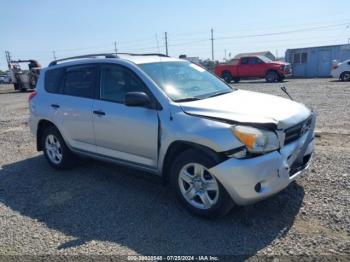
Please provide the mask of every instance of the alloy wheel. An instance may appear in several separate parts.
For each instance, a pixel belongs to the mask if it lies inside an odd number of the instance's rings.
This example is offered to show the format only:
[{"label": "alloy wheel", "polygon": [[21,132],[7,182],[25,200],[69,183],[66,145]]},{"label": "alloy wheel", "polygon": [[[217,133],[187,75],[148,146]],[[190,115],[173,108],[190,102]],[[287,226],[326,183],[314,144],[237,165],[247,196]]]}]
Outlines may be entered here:
[{"label": "alloy wheel", "polygon": [[200,164],[196,163],[189,163],[182,168],[178,177],[178,182],[182,195],[187,202],[191,205],[196,208],[203,209],[209,209],[217,203],[219,195],[219,186],[217,181],[213,175],[211,175],[207,168]]},{"label": "alloy wheel", "polygon": [[350,73],[344,73],[343,79],[345,80],[343,81],[349,81],[350,79]]},{"label": "alloy wheel", "polygon": [[62,160],[63,155],[62,152],[62,148],[58,138],[51,134],[47,136],[45,142],[45,148],[48,156],[51,162],[55,164],[60,164],[60,163]]}]

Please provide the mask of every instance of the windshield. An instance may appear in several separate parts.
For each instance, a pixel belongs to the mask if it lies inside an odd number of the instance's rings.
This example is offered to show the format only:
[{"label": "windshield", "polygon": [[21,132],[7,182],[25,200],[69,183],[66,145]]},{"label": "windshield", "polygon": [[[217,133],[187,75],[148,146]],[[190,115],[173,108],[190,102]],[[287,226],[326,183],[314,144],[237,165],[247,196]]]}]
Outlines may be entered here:
[{"label": "windshield", "polygon": [[265,56],[258,56],[260,59],[266,63],[273,61],[272,60]]},{"label": "windshield", "polygon": [[201,67],[192,63],[185,61],[178,62],[161,62],[142,64],[139,65],[141,69],[151,77],[165,92],[171,99],[178,102],[183,101],[188,101],[202,99],[231,92],[234,90],[222,81]]}]

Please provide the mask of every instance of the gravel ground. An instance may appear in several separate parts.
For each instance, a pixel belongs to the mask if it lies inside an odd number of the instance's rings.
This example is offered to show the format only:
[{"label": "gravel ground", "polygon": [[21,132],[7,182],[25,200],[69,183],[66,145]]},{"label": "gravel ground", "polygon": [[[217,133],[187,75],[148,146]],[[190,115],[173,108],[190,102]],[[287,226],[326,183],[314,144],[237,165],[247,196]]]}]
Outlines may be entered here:
[{"label": "gravel ground", "polygon": [[[0,86],[0,260],[13,254],[18,259],[34,255],[86,255],[101,259],[101,255],[239,255],[251,259],[280,256],[298,259],[300,255],[312,258],[332,260],[336,258],[346,261],[350,259],[350,98],[350,83],[343,83],[326,79],[290,80],[283,83],[295,100],[303,102],[314,109],[318,115],[317,129],[320,135],[316,142],[316,155],[310,168],[305,175],[276,196],[251,206],[235,208],[229,215],[221,219],[212,221],[198,218],[187,213],[174,199],[168,188],[163,186],[160,179],[137,171],[94,161],[85,161],[78,167],[70,171],[58,172],[50,168],[41,153],[35,151],[34,139],[30,135],[27,125],[28,112],[27,103],[28,94],[12,92],[10,86]],[[260,81],[251,81],[233,85],[238,88],[285,96],[279,89],[280,84],[270,84]]]}]

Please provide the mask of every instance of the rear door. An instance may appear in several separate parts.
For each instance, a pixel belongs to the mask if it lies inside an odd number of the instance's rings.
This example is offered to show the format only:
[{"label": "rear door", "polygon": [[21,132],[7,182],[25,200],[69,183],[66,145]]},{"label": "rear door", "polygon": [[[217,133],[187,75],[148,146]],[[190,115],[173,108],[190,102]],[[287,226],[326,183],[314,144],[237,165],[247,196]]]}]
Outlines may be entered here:
[{"label": "rear door", "polygon": [[92,108],[94,91],[96,87],[97,69],[95,65],[80,65],[63,68],[63,80],[59,91],[57,95],[51,99],[50,104],[51,110],[54,110],[55,119],[59,129],[64,137],[71,147],[84,151],[92,152],[96,151],[93,128],[92,117]]},{"label": "rear door", "polygon": [[99,154],[113,158],[153,168],[157,166],[158,148],[158,112],[154,109],[139,107],[129,107],[124,104],[124,100],[126,92],[144,92],[153,97],[147,87],[139,77],[129,69],[121,65],[111,64],[104,64],[100,66],[100,90],[98,96],[93,105],[93,118],[97,151]]}]

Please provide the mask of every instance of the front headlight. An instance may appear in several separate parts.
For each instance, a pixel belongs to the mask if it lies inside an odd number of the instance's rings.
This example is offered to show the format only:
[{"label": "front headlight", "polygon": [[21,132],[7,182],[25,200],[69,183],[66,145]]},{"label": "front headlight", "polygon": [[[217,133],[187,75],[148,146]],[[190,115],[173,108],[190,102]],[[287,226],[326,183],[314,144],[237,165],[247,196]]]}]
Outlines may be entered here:
[{"label": "front headlight", "polygon": [[237,125],[232,128],[232,133],[246,146],[248,151],[252,153],[263,153],[268,152],[279,149],[279,141],[277,136],[274,132],[270,131],[247,126],[243,126]]}]

